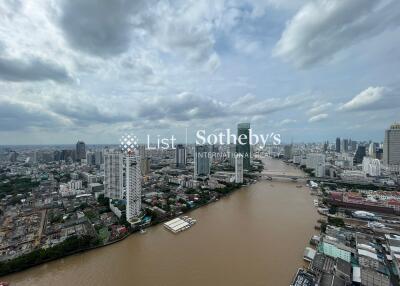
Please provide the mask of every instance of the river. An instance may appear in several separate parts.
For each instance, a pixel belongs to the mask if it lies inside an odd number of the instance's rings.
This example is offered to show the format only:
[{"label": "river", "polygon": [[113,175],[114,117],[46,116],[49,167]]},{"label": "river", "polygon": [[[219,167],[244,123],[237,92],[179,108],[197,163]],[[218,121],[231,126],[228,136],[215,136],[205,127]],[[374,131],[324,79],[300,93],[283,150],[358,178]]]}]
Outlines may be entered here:
[{"label": "river", "polygon": [[[297,268],[303,265],[303,251],[314,231],[314,226],[319,217],[313,205],[313,200],[307,187],[295,188],[299,183],[280,181],[261,181],[255,184],[245,187],[218,201],[187,214],[197,220],[197,224],[188,230],[178,234],[172,234],[161,225],[148,229],[146,234],[135,234],[120,242],[109,246],[75,255],[38,266],[0,279],[15,285],[89,285],[94,286],[117,285],[165,286],[194,285],[265,285],[270,286],[289,285]],[[294,173],[300,171],[277,160],[267,159],[265,163],[268,169]]]}]

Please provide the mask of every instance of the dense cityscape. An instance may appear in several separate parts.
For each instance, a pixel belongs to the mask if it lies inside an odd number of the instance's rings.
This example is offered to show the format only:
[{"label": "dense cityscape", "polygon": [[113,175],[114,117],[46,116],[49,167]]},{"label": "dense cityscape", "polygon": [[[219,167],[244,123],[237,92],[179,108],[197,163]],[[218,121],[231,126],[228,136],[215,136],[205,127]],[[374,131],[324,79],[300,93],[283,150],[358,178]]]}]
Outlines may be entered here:
[{"label": "dense cityscape", "polygon": [[[314,203],[321,216],[319,229],[321,233],[312,237],[310,242],[314,247],[306,247],[304,259],[311,262],[307,268],[299,269],[292,285],[349,285],[356,282],[365,285],[394,285],[398,282],[400,255],[400,194],[397,190],[399,186],[400,142],[400,124],[394,124],[384,131],[384,142],[360,142],[350,139],[337,138],[335,142],[259,146],[248,143],[250,124],[240,123],[237,130],[237,138],[245,138],[240,143],[227,145],[190,145],[177,144],[174,149],[158,149],[148,150],[143,144],[131,149],[126,147],[133,142],[133,136],[115,146],[87,145],[81,141],[77,142],[75,148],[71,146],[10,146],[1,148],[1,259],[0,270],[3,275],[84,250],[103,246],[119,241],[136,232],[144,233],[147,227],[176,218],[191,210],[215,201],[246,184],[252,184],[259,180],[272,180],[307,181],[311,195],[315,196]],[[267,156],[292,164],[304,171],[302,176],[273,172],[261,159]],[[192,219],[187,223],[188,216],[184,216],[183,225],[173,226],[165,225],[170,231],[179,232],[196,222]]]}]

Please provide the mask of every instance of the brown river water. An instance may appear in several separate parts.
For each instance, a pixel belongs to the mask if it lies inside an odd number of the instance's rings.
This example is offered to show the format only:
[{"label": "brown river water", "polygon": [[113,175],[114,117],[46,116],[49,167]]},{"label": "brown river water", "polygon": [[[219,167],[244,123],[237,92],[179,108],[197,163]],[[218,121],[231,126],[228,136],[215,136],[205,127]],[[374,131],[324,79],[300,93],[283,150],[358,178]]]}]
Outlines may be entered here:
[{"label": "brown river water", "polygon": [[[243,188],[216,202],[191,212],[189,216],[197,220],[197,224],[188,230],[178,234],[173,234],[160,225],[148,229],[146,234],[134,234],[119,243],[68,257],[31,268],[25,271],[0,278],[13,285],[87,285],[94,286],[117,285],[165,286],[194,285],[244,285],[289,285],[298,267],[303,265],[303,252],[311,236],[315,233],[314,226],[319,217],[313,203],[313,198],[304,182],[302,188],[296,188],[300,183],[273,180],[260,182]],[[293,173],[300,171],[277,160],[266,159],[265,163],[267,169]]]}]

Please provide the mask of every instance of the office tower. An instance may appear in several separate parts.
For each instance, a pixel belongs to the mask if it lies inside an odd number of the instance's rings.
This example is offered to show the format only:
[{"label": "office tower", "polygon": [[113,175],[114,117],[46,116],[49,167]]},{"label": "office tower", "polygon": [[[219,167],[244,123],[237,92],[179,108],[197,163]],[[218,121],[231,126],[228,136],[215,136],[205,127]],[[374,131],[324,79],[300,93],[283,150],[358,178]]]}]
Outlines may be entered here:
[{"label": "office tower", "polygon": [[85,143],[82,141],[78,141],[76,144],[76,160],[81,161],[79,160],[86,159],[86,154]]},{"label": "office tower", "polygon": [[383,149],[383,161],[384,165],[389,166],[396,165],[400,165],[400,124],[396,123],[391,125],[389,129],[385,131],[385,135]]},{"label": "office tower", "polygon": [[344,139],[343,142],[343,150],[344,152],[348,152],[349,150],[349,143],[348,139]]},{"label": "office tower", "polygon": [[104,163],[104,159],[103,152],[100,150],[96,150],[95,153],[95,165],[98,166],[99,166]]},{"label": "office tower", "polygon": [[244,169],[249,170],[250,168],[250,140],[249,135],[250,123],[239,123],[237,127],[238,128],[237,133],[236,152],[242,155],[243,157],[243,165]]},{"label": "office tower", "polygon": [[123,155],[118,152],[110,152],[104,154],[104,184],[105,196],[112,199],[123,199]]},{"label": "office tower", "polygon": [[351,151],[355,152],[353,151],[356,151],[357,147],[357,141],[354,141],[350,140],[351,144],[350,143]]},{"label": "office tower", "polygon": [[361,164],[363,160],[363,159],[366,155],[366,147],[361,145],[359,145],[356,152],[353,160],[354,164]]},{"label": "office tower", "polygon": [[369,144],[368,153],[369,157],[373,158],[377,158],[376,154],[377,152],[378,147],[379,149],[379,144],[377,143],[372,142]]},{"label": "office tower", "polygon": [[243,156],[240,154],[239,154],[235,156],[235,183],[239,183],[237,184],[243,183]]},{"label": "office tower", "polygon": [[338,136],[338,138],[336,138],[336,152],[339,153],[341,152],[341,147],[340,149],[341,145],[340,147],[341,141],[341,140]]},{"label": "office tower", "polygon": [[196,145],[195,147],[194,162],[194,176],[195,178],[200,177],[206,177],[210,174],[210,170],[209,155],[208,146],[204,145]]},{"label": "office tower", "polygon": [[178,144],[176,147],[176,151],[175,158],[176,167],[180,168],[184,168],[186,165],[186,148],[182,144]]},{"label": "office tower", "polygon": [[127,221],[132,221],[140,216],[141,208],[141,179],[140,160],[141,162],[140,156],[136,156],[128,153],[125,157],[126,171],[126,199],[127,203],[126,208],[126,217]]},{"label": "office tower", "polygon": [[284,159],[289,160],[292,158],[292,145],[285,145],[284,148]]}]

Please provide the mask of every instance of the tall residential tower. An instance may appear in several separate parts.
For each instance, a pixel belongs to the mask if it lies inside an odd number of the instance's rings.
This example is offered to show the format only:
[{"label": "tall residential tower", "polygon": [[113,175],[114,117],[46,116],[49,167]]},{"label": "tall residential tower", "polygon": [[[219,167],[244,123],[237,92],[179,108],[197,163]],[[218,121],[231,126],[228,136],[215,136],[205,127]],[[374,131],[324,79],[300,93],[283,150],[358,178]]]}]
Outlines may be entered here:
[{"label": "tall residential tower", "polygon": [[391,125],[389,129],[385,131],[385,135],[383,149],[383,161],[386,166],[400,165],[400,123],[396,123]]},{"label": "tall residential tower", "polygon": [[132,221],[140,216],[141,208],[141,189],[142,191],[141,181],[140,156],[131,155],[130,153],[125,156],[126,170],[126,199],[127,203],[126,208],[126,217],[127,221]]},{"label": "tall residential tower", "polygon": [[250,128],[250,123],[239,123],[237,127],[237,134],[236,151],[237,153],[242,155],[243,157],[243,168],[247,170],[251,169],[250,168],[250,140],[249,136],[250,136],[249,132]]},{"label": "tall residential tower", "polygon": [[119,152],[109,152],[104,154],[104,184],[105,196],[112,199],[123,199],[123,154]]}]

